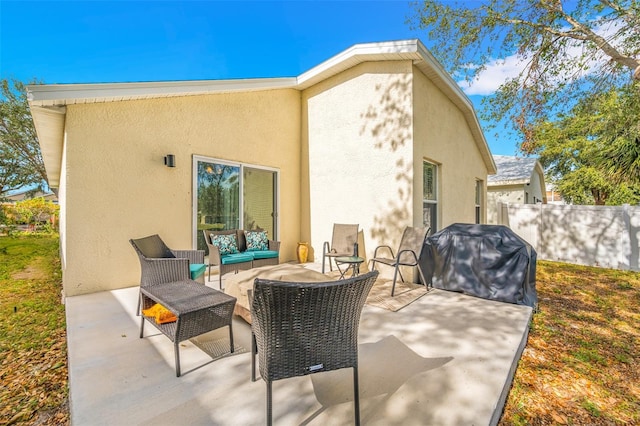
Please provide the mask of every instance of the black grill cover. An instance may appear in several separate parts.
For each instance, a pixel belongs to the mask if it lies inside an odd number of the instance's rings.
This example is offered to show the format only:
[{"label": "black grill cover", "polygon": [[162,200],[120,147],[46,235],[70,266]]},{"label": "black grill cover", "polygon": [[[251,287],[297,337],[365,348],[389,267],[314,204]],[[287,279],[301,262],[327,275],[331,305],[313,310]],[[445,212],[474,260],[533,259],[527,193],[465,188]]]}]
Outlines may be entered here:
[{"label": "black grill cover", "polygon": [[532,246],[522,239],[509,228],[501,225],[485,225],[453,224],[427,238],[420,262],[427,280],[436,288],[453,291],[488,299],[528,306],[537,309],[536,277],[536,253]]}]

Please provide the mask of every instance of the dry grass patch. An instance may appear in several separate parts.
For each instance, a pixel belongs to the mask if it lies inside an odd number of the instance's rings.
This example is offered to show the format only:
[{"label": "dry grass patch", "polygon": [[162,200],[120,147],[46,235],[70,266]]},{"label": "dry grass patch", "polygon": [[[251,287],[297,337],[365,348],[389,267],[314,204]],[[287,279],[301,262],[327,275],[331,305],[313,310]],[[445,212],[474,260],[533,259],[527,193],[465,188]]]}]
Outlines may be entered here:
[{"label": "dry grass patch", "polygon": [[69,423],[67,400],[68,392],[65,311],[60,299],[61,279],[57,237],[22,237],[18,238],[0,237],[0,425],[64,425]]},{"label": "dry grass patch", "polygon": [[505,425],[549,425],[553,424],[586,425],[640,424],[639,362],[640,358],[640,274],[615,270],[586,267],[552,262],[538,261],[536,288],[539,299],[539,311],[534,316],[527,345],[517,369],[513,385],[500,424]]}]

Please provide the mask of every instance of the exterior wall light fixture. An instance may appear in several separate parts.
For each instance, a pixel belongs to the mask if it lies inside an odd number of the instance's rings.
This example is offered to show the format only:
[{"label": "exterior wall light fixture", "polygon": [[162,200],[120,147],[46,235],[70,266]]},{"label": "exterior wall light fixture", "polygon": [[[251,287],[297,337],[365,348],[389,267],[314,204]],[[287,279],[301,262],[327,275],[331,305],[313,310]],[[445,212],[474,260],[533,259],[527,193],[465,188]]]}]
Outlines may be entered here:
[{"label": "exterior wall light fixture", "polygon": [[168,155],[164,157],[164,164],[168,167],[175,167],[175,155],[171,154],[168,154]]}]

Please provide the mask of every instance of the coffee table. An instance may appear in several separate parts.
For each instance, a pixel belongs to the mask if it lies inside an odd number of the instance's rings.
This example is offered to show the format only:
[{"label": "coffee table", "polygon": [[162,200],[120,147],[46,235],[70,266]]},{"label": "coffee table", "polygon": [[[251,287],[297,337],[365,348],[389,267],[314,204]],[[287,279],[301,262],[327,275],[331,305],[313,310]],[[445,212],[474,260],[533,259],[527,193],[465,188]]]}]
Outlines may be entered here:
[{"label": "coffee table", "polygon": [[150,322],[171,340],[174,344],[176,376],[180,377],[179,343],[199,335],[225,326],[229,326],[230,352],[234,352],[232,321],[232,315],[236,302],[236,298],[211,288],[192,280],[184,280],[141,287],[142,309],[147,309],[157,302],[169,310],[177,317],[177,321],[163,324],[157,324],[154,318],[141,315],[140,338],[143,338],[145,320]]},{"label": "coffee table", "polygon": [[264,266],[233,274],[229,274],[225,276],[225,285],[224,292],[238,299],[234,309],[234,313],[242,318],[248,323],[252,322],[251,316],[250,295],[253,290],[253,286],[256,278],[258,278],[281,281],[298,282],[307,282],[311,284],[315,282],[325,282],[334,280],[334,279],[317,271],[305,267],[299,264],[293,264],[286,263],[282,264]]},{"label": "coffee table", "polygon": [[[357,256],[345,256],[343,257],[336,257],[335,262],[341,274],[340,279],[344,279],[347,272],[351,269],[352,273],[351,277],[355,277],[359,274],[359,270],[360,264],[364,263],[364,258]],[[343,271],[340,267],[340,265],[344,265],[345,263],[347,266]]]}]

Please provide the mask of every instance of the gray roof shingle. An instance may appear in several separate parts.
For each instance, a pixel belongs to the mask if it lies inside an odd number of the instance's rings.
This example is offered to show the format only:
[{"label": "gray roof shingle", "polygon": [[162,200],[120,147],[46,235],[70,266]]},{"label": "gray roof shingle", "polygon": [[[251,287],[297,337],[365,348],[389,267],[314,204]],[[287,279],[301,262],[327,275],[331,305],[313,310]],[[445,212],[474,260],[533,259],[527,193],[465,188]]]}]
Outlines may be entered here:
[{"label": "gray roof shingle", "polygon": [[537,158],[531,157],[521,157],[498,155],[493,155],[494,161],[497,167],[497,174],[488,176],[488,185],[494,184],[493,185],[513,183],[526,183],[530,181],[537,162]]}]

